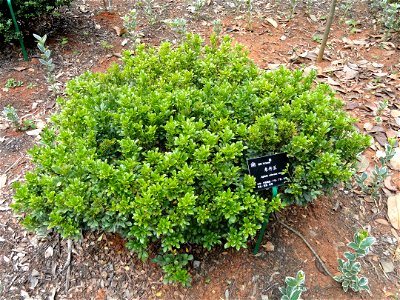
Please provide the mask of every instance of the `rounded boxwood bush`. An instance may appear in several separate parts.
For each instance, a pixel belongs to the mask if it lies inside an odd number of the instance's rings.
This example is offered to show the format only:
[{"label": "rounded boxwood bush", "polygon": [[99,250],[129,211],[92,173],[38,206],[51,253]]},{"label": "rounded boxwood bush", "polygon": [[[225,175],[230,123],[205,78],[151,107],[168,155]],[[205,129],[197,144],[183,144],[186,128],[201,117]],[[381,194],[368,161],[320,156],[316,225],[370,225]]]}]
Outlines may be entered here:
[{"label": "rounded boxwood bush", "polygon": [[[11,0],[12,6],[21,31],[28,30],[27,25],[30,24],[40,17],[44,16],[49,15],[54,12],[55,9],[61,6],[70,4],[72,0]],[[4,42],[7,43],[19,37],[15,30],[11,15],[9,8],[7,4],[7,0],[0,0],[0,42]]]},{"label": "rounded boxwood bush", "polygon": [[[128,240],[127,246],[138,253],[141,258],[147,258],[149,244],[155,245],[162,254],[157,260],[166,272],[166,281],[189,282],[190,278],[184,267],[192,257],[185,250],[187,244],[195,244],[210,249],[216,245],[237,248],[246,247],[246,241],[255,235],[266,215],[279,209],[286,204],[307,204],[326,188],[351,177],[351,168],[356,156],[368,143],[368,139],[355,131],[352,120],[341,110],[342,104],[326,84],[313,84],[314,74],[305,76],[301,71],[290,71],[283,68],[269,73],[257,68],[240,46],[232,46],[228,36],[219,45],[216,36],[211,37],[211,46],[204,46],[199,35],[189,35],[184,43],[175,49],[167,42],[156,48],[138,47],[134,56],[125,52],[122,66],[115,65],[105,73],[87,73],[68,83],[66,99],[60,100],[61,112],[52,118],[53,126],[42,133],[42,144],[31,151],[36,169],[26,174],[26,181],[16,185],[14,210],[23,216],[23,224],[32,229],[55,229],[65,237],[81,236],[81,229],[99,229],[109,232],[118,232]],[[282,197],[271,199],[254,192],[255,179],[247,174],[246,159],[278,152],[287,152],[290,162],[287,185],[281,187]]]}]

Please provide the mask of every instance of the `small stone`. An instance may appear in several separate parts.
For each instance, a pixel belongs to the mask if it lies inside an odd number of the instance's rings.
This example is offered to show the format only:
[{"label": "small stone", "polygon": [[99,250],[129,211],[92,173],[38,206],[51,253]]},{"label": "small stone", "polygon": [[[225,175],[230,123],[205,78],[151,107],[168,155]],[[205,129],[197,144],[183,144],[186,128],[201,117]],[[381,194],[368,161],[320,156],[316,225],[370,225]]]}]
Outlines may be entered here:
[{"label": "small stone", "polygon": [[280,38],[281,41],[284,41],[288,38],[284,35],[282,35]]},{"label": "small stone", "polygon": [[48,258],[52,256],[53,256],[53,247],[49,246],[46,250],[44,256],[46,257],[44,258]]},{"label": "small stone", "polygon": [[23,297],[23,299],[31,299],[29,295],[26,291],[22,290],[20,292],[21,297]]},{"label": "small stone", "polygon": [[225,300],[229,300],[230,294],[228,288],[225,292]]},{"label": "small stone", "polygon": [[101,277],[105,279],[106,279],[108,275],[106,271],[102,271],[101,273]]},{"label": "small stone", "polygon": [[194,260],[193,263],[193,267],[196,269],[200,268],[200,261]]},{"label": "small stone", "polygon": [[31,276],[33,277],[37,277],[41,274],[35,269],[33,269],[31,273]]},{"label": "small stone", "polygon": [[261,300],[269,300],[269,299],[268,295],[261,295]]},{"label": "small stone", "polygon": [[26,131],[26,134],[30,136],[37,136],[41,133],[42,129],[36,129],[32,130]]},{"label": "small stone", "polygon": [[387,273],[393,272],[394,270],[394,265],[392,261],[386,260],[381,260],[380,263],[382,267],[384,272]]}]

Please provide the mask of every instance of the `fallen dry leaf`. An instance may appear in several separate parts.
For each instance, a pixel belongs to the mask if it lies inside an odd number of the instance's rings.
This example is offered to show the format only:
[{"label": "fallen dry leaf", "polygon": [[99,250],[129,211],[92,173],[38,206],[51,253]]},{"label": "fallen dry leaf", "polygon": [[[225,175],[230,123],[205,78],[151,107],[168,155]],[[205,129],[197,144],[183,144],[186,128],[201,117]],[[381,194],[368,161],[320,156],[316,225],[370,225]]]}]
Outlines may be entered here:
[{"label": "fallen dry leaf", "polygon": [[388,217],[391,224],[395,229],[399,230],[400,228],[400,193],[393,196],[390,196],[387,201],[388,211]]},{"label": "fallen dry leaf", "polygon": [[376,223],[388,226],[390,226],[390,224],[384,219],[376,219],[375,221]]},{"label": "fallen dry leaf", "polygon": [[369,131],[373,128],[373,124],[372,124],[368,122],[364,123],[364,124],[363,128],[368,131]]},{"label": "fallen dry leaf", "polygon": [[392,178],[393,177],[389,176],[384,180],[384,184],[387,189],[391,191],[397,191],[396,185],[395,187],[392,183]]},{"label": "fallen dry leaf", "polygon": [[361,154],[359,161],[359,163],[357,165],[357,172],[361,172],[359,173],[365,172],[368,168],[370,163],[369,160],[366,156],[362,155]]},{"label": "fallen dry leaf", "polygon": [[310,19],[314,22],[317,22],[318,20],[316,16],[314,15],[310,15]]},{"label": "fallen dry leaf", "polygon": [[384,147],[388,142],[386,135],[384,132],[377,132],[373,134],[373,135],[375,139],[380,145]]},{"label": "fallen dry leaf", "polygon": [[37,129],[26,131],[26,134],[30,136],[37,136],[41,133],[42,129],[39,128]]},{"label": "fallen dry leaf", "polygon": [[274,28],[277,28],[278,27],[278,23],[272,18],[267,18],[266,21],[271,24]]},{"label": "fallen dry leaf", "polygon": [[398,246],[395,251],[394,256],[393,254],[394,258],[394,261],[400,261],[400,247]]},{"label": "fallen dry leaf", "polygon": [[347,80],[351,80],[355,78],[356,78],[359,73],[359,72],[347,66],[344,66],[343,70],[345,74],[344,79]]},{"label": "fallen dry leaf", "polygon": [[391,110],[391,116],[395,118],[400,117],[400,110]]},{"label": "fallen dry leaf", "polygon": [[400,148],[396,148],[395,150],[395,154],[391,160],[390,161],[390,167],[395,170],[400,171]]},{"label": "fallen dry leaf", "polygon": [[329,85],[340,86],[341,84],[330,77],[329,78],[328,76],[327,81]]},{"label": "fallen dry leaf", "polygon": [[27,69],[27,67],[14,67],[13,69],[20,72]]},{"label": "fallen dry leaf", "polygon": [[6,184],[7,180],[7,176],[6,174],[2,174],[0,177],[0,189],[2,189]]},{"label": "fallen dry leaf", "polygon": [[127,32],[125,28],[121,28],[117,26],[114,26],[113,28],[118,36],[121,36]]}]

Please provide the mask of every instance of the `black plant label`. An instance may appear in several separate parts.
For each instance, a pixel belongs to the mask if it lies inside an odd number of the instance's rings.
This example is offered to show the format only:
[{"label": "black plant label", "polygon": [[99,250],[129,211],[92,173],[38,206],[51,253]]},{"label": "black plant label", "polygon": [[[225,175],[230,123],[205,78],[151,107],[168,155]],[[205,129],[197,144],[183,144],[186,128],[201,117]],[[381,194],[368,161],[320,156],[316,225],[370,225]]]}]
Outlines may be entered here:
[{"label": "black plant label", "polygon": [[286,153],[280,153],[271,155],[248,159],[247,162],[249,174],[255,177],[256,181],[256,185],[255,190],[258,191],[264,190],[275,186],[284,185],[286,178],[286,174],[283,174],[283,172],[286,168],[289,162]]}]

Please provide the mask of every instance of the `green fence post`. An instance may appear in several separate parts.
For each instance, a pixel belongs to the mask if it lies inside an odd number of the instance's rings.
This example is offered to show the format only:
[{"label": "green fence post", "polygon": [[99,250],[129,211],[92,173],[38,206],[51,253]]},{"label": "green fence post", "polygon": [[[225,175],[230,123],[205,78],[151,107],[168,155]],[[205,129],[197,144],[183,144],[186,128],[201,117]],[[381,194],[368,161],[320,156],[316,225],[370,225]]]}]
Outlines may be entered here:
[{"label": "green fence post", "polygon": [[[269,215],[267,215],[265,220],[260,231],[258,239],[256,243],[256,245],[253,251],[253,253],[255,256],[258,252],[264,235],[266,228],[267,225],[269,220]],[[272,190],[272,198],[276,197],[278,193],[278,189],[277,187],[273,187]]]},{"label": "green fence post", "polygon": [[24,45],[22,33],[20,33],[19,27],[12,7],[11,0],[7,0],[7,1],[12,18],[15,28],[16,33],[19,35],[19,39],[20,43],[24,58],[25,61],[28,61],[28,56]]}]

